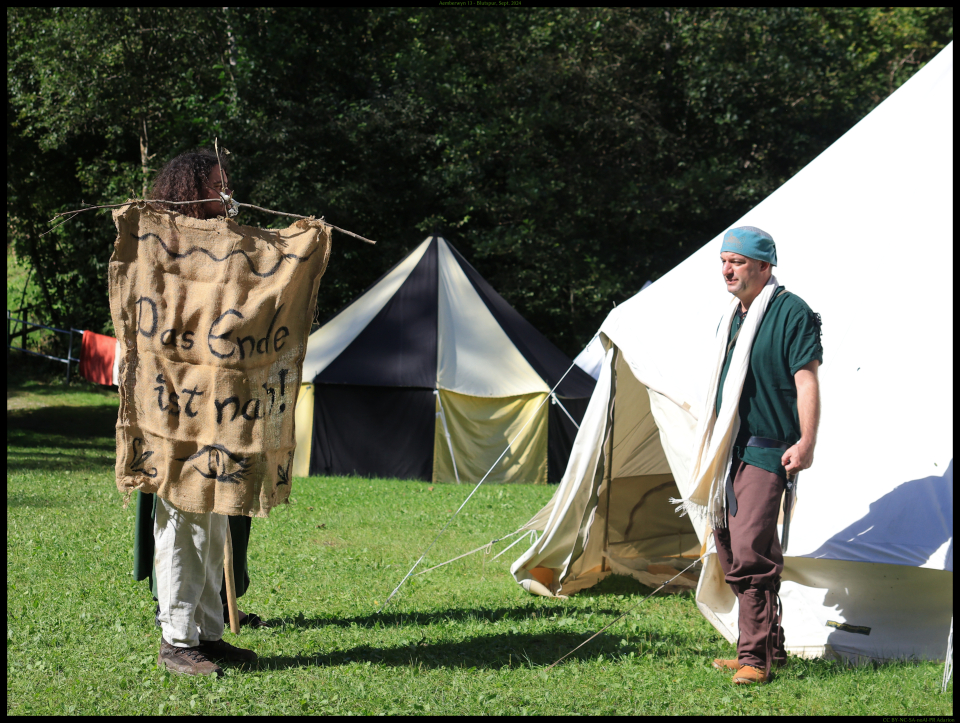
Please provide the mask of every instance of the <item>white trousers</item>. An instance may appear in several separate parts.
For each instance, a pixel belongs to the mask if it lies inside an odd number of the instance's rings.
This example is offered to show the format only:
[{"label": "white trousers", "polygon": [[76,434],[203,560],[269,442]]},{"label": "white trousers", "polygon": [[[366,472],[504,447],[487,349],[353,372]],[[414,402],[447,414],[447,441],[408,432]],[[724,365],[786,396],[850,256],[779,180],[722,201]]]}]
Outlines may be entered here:
[{"label": "white trousers", "polygon": [[221,639],[224,628],[223,610],[220,593],[223,576],[224,547],[228,526],[228,517],[214,513],[191,513],[180,510],[165,499],[158,497],[154,527],[156,579],[162,634],[167,642],[178,647],[195,647],[201,640],[212,641]]}]

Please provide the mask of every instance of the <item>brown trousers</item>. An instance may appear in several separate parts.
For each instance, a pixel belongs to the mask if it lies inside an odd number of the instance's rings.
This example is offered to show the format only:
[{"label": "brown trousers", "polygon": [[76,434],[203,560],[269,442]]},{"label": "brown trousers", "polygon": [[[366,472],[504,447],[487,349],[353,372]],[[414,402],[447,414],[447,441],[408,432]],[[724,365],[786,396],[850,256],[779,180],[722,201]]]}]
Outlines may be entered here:
[{"label": "brown trousers", "polygon": [[783,565],[783,556],[776,526],[785,482],[784,478],[735,459],[730,472],[734,475],[733,488],[737,503],[737,513],[727,515],[728,528],[714,530],[718,557],[728,583],[739,600],[739,638],[737,648],[739,664],[756,667],[769,673],[771,663],[783,664],[786,659],[778,596]]}]

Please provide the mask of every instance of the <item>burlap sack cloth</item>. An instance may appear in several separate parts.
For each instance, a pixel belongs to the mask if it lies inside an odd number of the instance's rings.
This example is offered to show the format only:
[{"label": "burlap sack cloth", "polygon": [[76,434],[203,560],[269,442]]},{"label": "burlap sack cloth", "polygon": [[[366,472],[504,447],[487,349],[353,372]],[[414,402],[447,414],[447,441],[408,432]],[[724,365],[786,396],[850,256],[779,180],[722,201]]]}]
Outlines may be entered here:
[{"label": "burlap sack cloth", "polygon": [[294,416],[307,340],[313,318],[320,281],[331,251],[330,228],[317,221],[300,221],[281,231],[242,226],[229,219],[201,220],[132,203],[113,212],[118,234],[109,268],[110,309],[121,348],[116,473],[118,489],[127,495],[135,489],[158,494],[184,511],[267,517],[270,508],[289,499],[295,442]]}]

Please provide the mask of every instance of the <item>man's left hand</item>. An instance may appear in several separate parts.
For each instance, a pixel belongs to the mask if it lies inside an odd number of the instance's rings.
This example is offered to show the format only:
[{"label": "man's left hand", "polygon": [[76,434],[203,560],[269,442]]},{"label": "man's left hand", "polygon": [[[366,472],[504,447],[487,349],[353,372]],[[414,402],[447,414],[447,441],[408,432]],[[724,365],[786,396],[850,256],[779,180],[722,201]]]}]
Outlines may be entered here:
[{"label": "man's left hand", "polygon": [[805,443],[802,438],[799,442],[786,450],[781,459],[781,463],[784,467],[788,475],[799,471],[808,469],[812,466],[814,454],[813,445]]}]

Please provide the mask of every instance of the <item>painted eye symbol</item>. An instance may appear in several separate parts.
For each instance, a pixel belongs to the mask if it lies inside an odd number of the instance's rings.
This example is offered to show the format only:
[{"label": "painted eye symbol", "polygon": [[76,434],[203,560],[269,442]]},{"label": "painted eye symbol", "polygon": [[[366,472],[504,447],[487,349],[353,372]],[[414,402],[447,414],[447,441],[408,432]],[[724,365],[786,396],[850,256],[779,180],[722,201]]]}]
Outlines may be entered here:
[{"label": "painted eye symbol", "polygon": [[249,458],[232,452],[222,445],[215,444],[205,446],[192,455],[186,458],[178,458],[178,461],[190,462],[198,459],[206,455],[206,472],[196,465],[192,466],[200,475],[207,479],[214,479],[219,482],[238,484],[245,480],[252,467],[252,462]]}]

